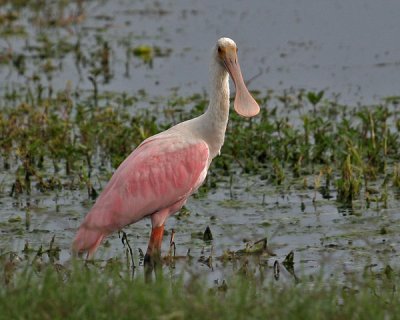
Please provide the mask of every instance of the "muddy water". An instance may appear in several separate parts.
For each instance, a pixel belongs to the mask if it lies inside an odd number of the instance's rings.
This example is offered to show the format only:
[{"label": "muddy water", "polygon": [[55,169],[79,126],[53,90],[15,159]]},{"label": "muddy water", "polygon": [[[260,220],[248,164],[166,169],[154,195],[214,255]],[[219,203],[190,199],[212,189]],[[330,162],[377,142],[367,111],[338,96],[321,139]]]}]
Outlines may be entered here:
[{"label": "muddy water", "polygon": [[[84,18],[80,23],[54,28],[44,28],[32,23],[32,9],[23,9],[18,23],[26,27],[26,37],[8,36],[2,46],[26,57],[26,70],[20,75],[11,63],[0,65],[0,76],[3,90],[21,87],[36,87],[37,80],[45,87],[91,90],[93,85],[88,79],[92,68],[90,55],[107,42],[110,49],[110,79],[104,80],[101,73],[98,77],[99,92],[110,91],[134,93],[143,89],[152,97],[162,97],[176,90],[180,94],[201,93],[207,89],[207,70],[210,48],[217,38],[223,35],[231,37],[238,42],[240,59],[245,77],[250,80],[250,88],[261,91],[286,89],[327,90],[328,95],[340,94],[341,103],[374,102],[385,96],[398,94],[400,79],[399,41],[395,41],[400,30],[399,1],[386,1],[384,6],[374,1],[356,0],[349,4],[345,1],[291,1],[287,3],[260,0],[244,5],[241,1],[199,2],[194,1],[174,2],[91,1],[84,5]],[[364,202],[355,202],[352,208],[340,208],[332,187],[330,199],[323,198],[321,193],[302,186],[301,182],[290,186],[278,187],[257,177],[236,176],[231,184],[223,181],[203,198],[191,198],[186,206],[190,214],[168,220],[167,229],[176,231],[177,255],[186,256],[189,248],[194,263],[181,262],[180,267],[207,273],[213,278],[222,278],[224,273],[236,271],[244,264],[243,260],[225,264],[218,259],[227,250],[235,251],[244,248],[247,241],[254,241],[267,237],[269,247],[277,256],[257,258],[251,269],[263,263],[270,272],[275,261],[282,262],[290,251],[294,252],[296,272],[317,275],[322,271],[327,275],[341,276],[371,269],[381,272],[386,265],[399,266],[399,234],[400,204],[392,194],[388,209],[373,203],[368,209]],[[70,258],[69,247],[77,226],[92,204],[84,190],[41,193],[33,192],[31,196],[10,197],[6,178],[1,177],[0,253],[12,250],[20,253],[26,243],[35,250],[49,243],[54,234],[61,250],[60,261],[65,263]],[[78,61],[76,52],[59,52],[43,60],[33,48],[39,44],[38,35],[45,33],[55,43],[62,40],[74,45],[79,44],[87,62]],[[139,249],[146,250],[150,226],[147,219],[125,229],[135,250],[136,261]],[[114,234],[96,256],[100,259],[123,256],[125,251],[118,236]],[[142,45],[157,47],[164,53],[148,62],[126,51]],[[215,238],[211,243],[203,242],[201,234],[209,225]],[[47,59],[55,65],[54,71],[45,73],[43,67]],[[214,257],[211,266],[197,261],[202,257]],[[78,9],[72,4],[63,11],[66,16]],[[163,249],[168,249],[166,236]]]}]

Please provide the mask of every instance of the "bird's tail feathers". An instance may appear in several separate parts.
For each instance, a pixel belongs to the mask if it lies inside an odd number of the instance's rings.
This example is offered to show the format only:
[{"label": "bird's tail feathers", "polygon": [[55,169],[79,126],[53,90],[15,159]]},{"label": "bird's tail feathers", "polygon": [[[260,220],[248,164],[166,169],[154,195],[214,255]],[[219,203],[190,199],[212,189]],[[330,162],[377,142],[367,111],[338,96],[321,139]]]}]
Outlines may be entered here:
[{"label": "bird's tail feathers", "polygon": [[77,234],[73,242],[72,249],[73,253],[78,254],[84,252],[88,252],[88,258],[90,259],[101,243],[103,239],[106,235],[103,231],[96,229],[92,229],[82,225],[79,229]]}]

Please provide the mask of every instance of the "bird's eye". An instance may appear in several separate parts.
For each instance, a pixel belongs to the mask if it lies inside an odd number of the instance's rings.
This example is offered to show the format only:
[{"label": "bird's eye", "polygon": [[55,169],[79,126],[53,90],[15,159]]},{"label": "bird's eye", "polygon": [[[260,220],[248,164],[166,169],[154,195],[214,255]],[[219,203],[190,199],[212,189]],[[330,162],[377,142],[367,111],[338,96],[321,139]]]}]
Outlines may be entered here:
[{"label": "bird's eye", "polygon": [[222,53],[222,49],[219,45],[218,48],[218,53]]}]

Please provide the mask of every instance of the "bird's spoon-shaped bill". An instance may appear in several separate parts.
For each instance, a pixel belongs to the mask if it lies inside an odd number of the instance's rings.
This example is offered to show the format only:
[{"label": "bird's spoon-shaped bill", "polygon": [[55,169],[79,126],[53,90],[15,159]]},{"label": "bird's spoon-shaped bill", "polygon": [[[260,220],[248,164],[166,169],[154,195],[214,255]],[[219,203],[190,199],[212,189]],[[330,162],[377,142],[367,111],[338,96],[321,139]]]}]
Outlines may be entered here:
[{"label": "bird's spoon-shaped bill", "polygon": [[236,91],[234,104],[234,108],[237,113],[242,116],[247,117],[252,117],[258,114],[260,110],[259,106],[255,100],[250,94],[244,82],[241,71],[236,52],[232,50],[228,51],[230,52],[225,52],[222,58],[223,62],[233,81],[235,85]]}]

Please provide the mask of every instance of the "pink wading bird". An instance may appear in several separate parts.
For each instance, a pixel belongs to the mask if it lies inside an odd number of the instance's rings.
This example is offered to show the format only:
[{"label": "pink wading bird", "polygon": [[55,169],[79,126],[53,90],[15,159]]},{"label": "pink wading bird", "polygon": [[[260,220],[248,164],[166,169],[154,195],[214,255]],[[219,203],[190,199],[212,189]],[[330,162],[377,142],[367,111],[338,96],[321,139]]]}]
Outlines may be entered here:
[{"label": "pink wading bird", "polygon": [[229,74],[235,83],[236,91],[234,107],[237,113],[245,117],[252,117],[259,113],[260,108],[248,91],[243,80],[237,56],[237,47],[234,41],[228,38],[220,38],[212,52],[211,73],[211,92],[209,105],[207,111],[199,117],[178,124],[163,132],[146,139],[126,158],[116,171],[90,211],[86,216],[78,231],[73,243],[73,249],[75,253],[87,252],[90,259],[103,239],[111,233],[149,216],[152,224],[152,231],[145,258],[145,264],[153,263],[160,258],[162,241],[165,221],[170,216],[180,210],[190,195],[194,193],[204,181],[212,159],[218,155],[223,144],[229,113]]}]

